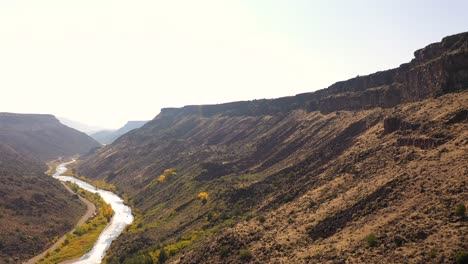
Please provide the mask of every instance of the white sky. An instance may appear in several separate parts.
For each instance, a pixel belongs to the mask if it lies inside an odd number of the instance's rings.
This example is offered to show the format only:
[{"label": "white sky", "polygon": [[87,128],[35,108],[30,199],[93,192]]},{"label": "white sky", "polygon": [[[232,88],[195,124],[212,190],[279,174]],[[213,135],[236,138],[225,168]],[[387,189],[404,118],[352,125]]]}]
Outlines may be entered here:
[{"label": "white sky", "polygon": [[[466,30],[465,4],[461,1],[452,2],[452,10],[446,10],[436,5],[429,11],[427,1],[410,4],[400,1],[390,1],[378,7],[373,1],[359,1],[349,4],[338,1],[324,1],[202,0],[132,1],[110,0],[0,0],[0,111],[30,113],[48,113],[89,124],[112,128],[120,127],[128,120],[141,120],[150,119],[157,115],[162,107],[166,107],[280,97],[324,88],[337,81],[394,67],[410,60],[415,49],[439,40],[444,36]],[[437,19],[444,19],[442,26]]]}]

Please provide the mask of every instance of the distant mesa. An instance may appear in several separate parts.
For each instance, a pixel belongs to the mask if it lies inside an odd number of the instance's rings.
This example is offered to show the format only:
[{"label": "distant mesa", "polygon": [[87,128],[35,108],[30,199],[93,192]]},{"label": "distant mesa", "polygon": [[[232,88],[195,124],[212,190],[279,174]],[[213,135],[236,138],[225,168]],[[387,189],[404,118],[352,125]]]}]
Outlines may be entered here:
[{"label": "distant mesa", "polygon": [[99,143],[84,133],[69,127],[59,122],[57,118],[52,115],[33,114],[0,113],[0,143],[10,147],[20,154],[43,162],[53,160],[60,156],[64,157],[79,154],[85,154],[94,148],[99,147]]},{"label": "distant mesa", "polygon": [[149,121],[128,121],[124,126],[119,129],[115,130],[104,130],[100,131],[90,134],[90,136],[100,143],[106,145],[104,144],[109,144],[113,142],[121,136],[132,130],[136,129],[141,127]]},{"label": "distant mesa", "polygon": [[89,125],[76,121],[72,120],[62,117],[57,117],[58,120],[63,124],[67,126],[90,135],[99,131],[101,131],[105,129],[105,128],[97,126],[93,126]]}]

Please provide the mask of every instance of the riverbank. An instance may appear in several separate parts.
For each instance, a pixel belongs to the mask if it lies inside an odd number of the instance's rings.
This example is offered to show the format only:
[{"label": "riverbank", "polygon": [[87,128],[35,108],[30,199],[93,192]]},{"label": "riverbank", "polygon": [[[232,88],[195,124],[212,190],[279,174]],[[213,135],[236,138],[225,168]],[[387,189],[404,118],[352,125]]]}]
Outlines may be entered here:
[{"label": "riverbank", "polygon": [[[63,163],[56,167],[58,168],[53,177],[61,181],[76,184],[81,188],[94,194],[94,195],[103,199],[105,203],[109,204],[114,213],[112,218],[109,223],[99,235],[97,240],[89,251],[73,263],[77,263],[96,264],[101,263],[107,251],[113,240],[120,236],[123,230],[133,222],[134,218],[131,208],[129,206],[125,205],[123,199],[111,191],[104,190],[96,187],[80,179],[69,176],[62,176],[62,174],[66,174],[68,163]],[[76,248],[80,248],[79,244]]]}]

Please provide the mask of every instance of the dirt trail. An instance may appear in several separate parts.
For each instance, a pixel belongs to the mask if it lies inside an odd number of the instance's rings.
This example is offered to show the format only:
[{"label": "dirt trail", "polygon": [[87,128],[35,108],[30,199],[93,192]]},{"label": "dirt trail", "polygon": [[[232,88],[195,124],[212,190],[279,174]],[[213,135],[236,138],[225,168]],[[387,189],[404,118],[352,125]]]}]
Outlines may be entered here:
[{"label": "dirt trail", "polygon": [[[86,212],[80,219],[72,230],[58,239],[53,245],[41,253],[30,259],[26,262],[23,263],[26,264],[33,264],[37,262],[47,254],[47,252],[55,250],[55,249],[61,245],[66,238],[66,235],[75,231],[76,227],[80,226],[83,224],[95,214],[96,209],[95,205],[88,200],[80,196],[78,196],[81,201],[87,206],[87,210]],[[73,194],[76,194],[64,183],[62,183],[67,190],[68,191]]]}]

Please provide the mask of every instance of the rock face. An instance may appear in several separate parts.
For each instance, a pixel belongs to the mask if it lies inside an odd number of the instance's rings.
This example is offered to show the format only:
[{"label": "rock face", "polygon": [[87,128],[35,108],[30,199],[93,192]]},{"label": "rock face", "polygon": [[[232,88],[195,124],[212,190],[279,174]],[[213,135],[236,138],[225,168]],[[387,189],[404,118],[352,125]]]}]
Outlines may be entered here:
[{"label": "rock face", "polygon": [[100,144],[85,134],[62,124],[52,115],[23,114],[7,113],[0,113],[0,142],[9,146],[19,153],[41,161],[49,161],[57,158],[60,156],[65,157],[77,154],[84,154],[88,152],[92,149],[100,146]]},{"label": "rock face", "polygon": [[117,130],[105,130],[94,133],[90,135],[93,138],[102,144],[109,144],[113,142],[121,136],[130,131],[139,128],[148,122],[149,121],[128,121],[123,127]]},{"label": "rock face", "polygon": [[[466,220],[454,216],[454,206],[468,200],[466,192],[467,136],[466,110],[468,106],[468,32],[448,37],[415,53],[415,59],[395,69],[336,83],[328,88],[317,92],[270,100],[260,100],[222,104],[163,109],[160,114],[143,127],[126,134],[113,143],[82,159],[77,169],[81,174],[113,183],[130,197],[138,213],[135,225],[111,246],[109,264],[142,260],[158,255],[163,242],[172,263],[236,263],[249,260],[260,263],[428,263],[452,263],[458,251],[466,251]],[[369,246],[365,237],[372,233],[377,241]],[[207,192],[209,199],[199,199],[198,194]],[[164,175],[166,169],[173,169],[177,174]]]},{"label": "rock face", "polygon": [[162,110],[161,115],[169,115],[174,116],[192,114],[199,114],[205,116],[210,116],[218,114],[229,115],[273,115],[277,113],[300,109],[308,111],[319,111],[323,113],[344,110],[360,110],[378,107],[389,108],[402,103],[406,103],[434,97],[444,94],[463,90],[468,87],[468,32],[446,37],[441,42],[432,44],[415,52],[415,57],[410,63],[402,64],[399,68],[379,72],[365,76],[360,76],[349,80],[338,82],[325,89],[316,92],[300,94],[295,96],[280,98],[272,100],[260,100],[239,102],[217,105],[187,106],[180,108],[167,108]]}]

